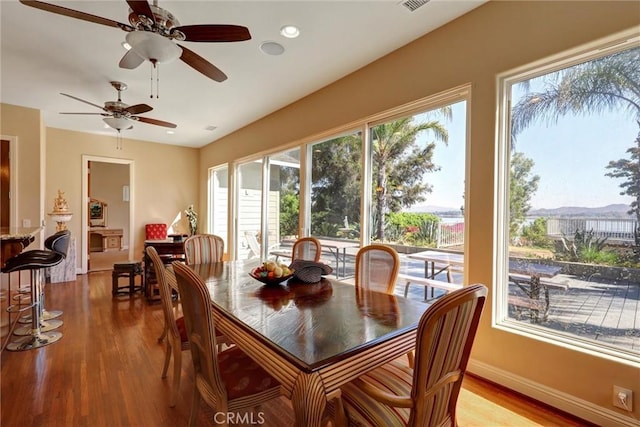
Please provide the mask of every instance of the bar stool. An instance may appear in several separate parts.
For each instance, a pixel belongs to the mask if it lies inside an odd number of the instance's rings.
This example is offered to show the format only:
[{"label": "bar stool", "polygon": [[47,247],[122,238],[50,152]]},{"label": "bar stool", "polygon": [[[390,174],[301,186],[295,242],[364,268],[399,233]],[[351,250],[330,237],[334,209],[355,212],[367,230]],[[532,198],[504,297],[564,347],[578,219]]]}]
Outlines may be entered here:
[{"label": "bar stool", "polygon": [[[62,333],[43,330],[42,321],[40,317],[42,308],[41,302],[42,290],[41,272],[43,268],[52,267],[60,263],[65,259],[70,237],[70,232],[66,230],[52,236],[51,246],[55,250],[32,250],[24,252],[7,260],[2,270],[3,273],[28,270],[30,271],[31,302],[25,306],[31,309],[31,325],[28,336],[20,338],[8,344],[6,348],[10,351],[18,351],[34,349],[57,342],[62,337]],[[20,307],[20,311],[26,309]]]},{"label": "bar stool", "polygon": [[[62,310],[47,310],[45,306],[45,296],[43,288],[40,298],[41,304],[41,311],[40,316],[42,331],[44,332],[58,327],[62,325],[62,322],[48,322],[48,325],[55,325],[47,329],[43,322],[56,318],[62,315]],[[66,258],[68,250],[68,242],[66,245],[62,242],[59,241],[60,237],[69,233],[68,229],[56,233],[48,237],[44,243],[45,248],[54,251],[59,252]],[[15,297],[22,299],[24,298],[23,294],[30,294],[30,286],[28,285],[18,290],[19,294]],[[21,316],[17,323],[26,324],[31,324],[31,315]],[[29,335],[30,328],[21,328],[13,332],[17,335]]]}]

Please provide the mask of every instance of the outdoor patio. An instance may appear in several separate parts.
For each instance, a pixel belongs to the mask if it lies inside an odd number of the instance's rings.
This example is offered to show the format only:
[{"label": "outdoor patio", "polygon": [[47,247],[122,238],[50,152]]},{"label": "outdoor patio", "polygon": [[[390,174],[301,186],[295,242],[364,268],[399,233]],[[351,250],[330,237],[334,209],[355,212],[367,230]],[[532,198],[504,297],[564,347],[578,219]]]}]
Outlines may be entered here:
[{"label": "outdoor patio", "polygon": [[[626,280],[613,282],[594,275],[589,279],[565,274],[559,274],[551,280],[567,286],[567,290],[550,288],[550,304],[547,320],[540,321],[538,325],[602,344],[607,344],[633,352],[640,352],[640,283]],[[424,276],[424,263],[401,256],[402,261],[401,272],[415,276]],[[531,324],[529,309],[509,304],[509,316],[514,320]],[[347,250],[345,266],[345,274],[347,278],[352,277],[355,271],[355,250]],[[421,300],[425,298],[424,286],[410,285],[408,298]],[[523,291],[511,283],[508,294],[523,299],[527,298]],[[323,254],[322,260],[335,268],[335,260],[332,254]],[[453,271],[453,283],[462,283],[462,273]],[[395,293],[400,296],[404,296],[404,285],[396,286]],[[435,276],[437,280],[447,281],[446,271]],[[435,289],[434,297],[442,295],[444,291]],[[342,261],[339,271],[342,275]]]}]

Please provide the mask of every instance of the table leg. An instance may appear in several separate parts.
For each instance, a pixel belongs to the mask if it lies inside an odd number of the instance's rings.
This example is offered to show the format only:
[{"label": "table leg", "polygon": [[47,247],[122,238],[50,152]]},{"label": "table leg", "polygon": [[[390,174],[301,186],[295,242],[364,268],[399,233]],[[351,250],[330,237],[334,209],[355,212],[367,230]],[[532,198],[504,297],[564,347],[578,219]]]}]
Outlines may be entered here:
[{"label": "table leg", "polygon": [[320,427],[322,424],[322,419],[326,405],[326,395],[321,377],[316,373],[308,374],[304,373],[300,373],[297,378],[292,393],[291,400],[293,405],[295,416],[295,426],[300,427]]}]

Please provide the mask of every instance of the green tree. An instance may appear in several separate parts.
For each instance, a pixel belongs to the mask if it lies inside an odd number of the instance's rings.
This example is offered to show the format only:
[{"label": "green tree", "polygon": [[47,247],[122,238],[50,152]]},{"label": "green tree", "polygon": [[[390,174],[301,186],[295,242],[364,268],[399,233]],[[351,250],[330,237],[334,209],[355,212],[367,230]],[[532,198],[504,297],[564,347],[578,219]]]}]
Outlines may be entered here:
[{"label": "green tree", "polygon": [[509,198],[509,225],[510,239],[514,240],[519,234],[528,212],[531,208],[530,201],[532,196],[537,190],[540,177],[531,173],[535,162],[520,152],[512,151],[510,166],[510,178],[509,183],[510,187]]},{"label": "green tree", "polygon": [[[640,124],[640,47],[622,51],[568,68],[550,76],[545,81],[547,85],[545,91],[529,93],[519,101],[512,111],[512,146],[520,132],[535,122],[542,120],[555,123],[559,118],[568,114],[595,114],[609,111],[626,112]],[[623,190],[620,194],[634,197],[629,213],[636,216],[636,224],[640,224],[640,159],[638,155],[640,150],[640,132],[635,141],[635,146],[627,150],[631,158],[609,162],[607,168],[613,170],[605,176],[626,179],[620,185]],[[640,245],[640,229],[636,230],[636,246]]]},{"label": "green tree", "polygon": [[357,133],[322,142],[313,146],[311,207],[311,233],[315,235],[334,236],[342,225],[346,215],[351,223],[359,223],[360,215],[361,151],[361,133]]},{"label": "green tree", "polygon": [[[373,216],[378,219],[375,223],[374,238],[380,241],[384,241],[384,219],[387,213],[400,211],[404,207],[408,207],[416,203],[426,200],[425,194],[432,191],[431,185],[423,182],[423,178],[426,173],[437,171],[441,168],[433,163],[433,156],[436,144],[430,141],[422,148],[415,143],[418,133],[429,131],[437,141],[448,142],[448,133],[445,127],[437,120],[428,120],[422,123],[416,123],[414,117],[410,117],[378,125],[371,129],[372,146],[373,196]],[[444,109],[445,113],[450,110]]]}]

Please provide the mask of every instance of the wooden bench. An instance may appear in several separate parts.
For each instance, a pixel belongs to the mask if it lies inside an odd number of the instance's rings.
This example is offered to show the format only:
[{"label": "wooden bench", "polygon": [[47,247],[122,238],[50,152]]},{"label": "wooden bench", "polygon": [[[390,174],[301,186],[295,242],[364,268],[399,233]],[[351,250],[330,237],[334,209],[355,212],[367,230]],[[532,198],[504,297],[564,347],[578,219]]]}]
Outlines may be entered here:
[{"label": "wooden bench", "polygon": [[464,286],[460,284],[453,283],[432,279],[404,274],[400,273],[402,274],[398,274],[397,283],[405,283],[404,297],[407,297],[410,284],[415,284],[423,286],[426,288],[432,287],[430,288],[444,289],[447,293],[456,290],[460,289]]}]

